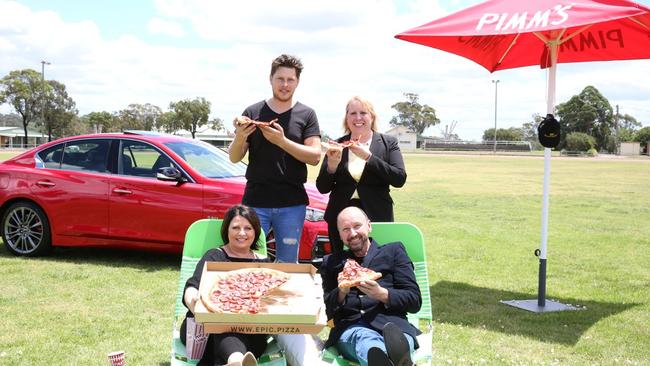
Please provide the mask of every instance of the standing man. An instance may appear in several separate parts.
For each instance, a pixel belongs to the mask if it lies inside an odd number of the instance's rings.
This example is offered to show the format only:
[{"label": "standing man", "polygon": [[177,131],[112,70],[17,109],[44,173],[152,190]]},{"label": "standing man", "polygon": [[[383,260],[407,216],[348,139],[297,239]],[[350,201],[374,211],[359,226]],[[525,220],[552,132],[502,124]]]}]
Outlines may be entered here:
[{"label": "standing man", "polygon": [[[422,303],[421,293],[415,277],[414,268],[402,242],[389,243],[381,246],[368,236],[371,231],[370,222],[364,211],[351,205],[340,212],[337,219],[337,225],[341,239],[348,250],[325,256],[320,267],[327,317],[333,320],[334,325],[325,344],[326,348],[334,344],[345,358],[357,362],[362,366],[413,366],[410,355],[418,345],[416,336],[421,332],[407,321],[406,313],[419,311]],[[375,281],[367,280],[352,288],[338,286],[338,277],[348,259],[355,260],[362,266],[381,273],[382,277]]]},{"label": "standing man", "polygon": [[248,153],[247,182],[242,203],[254,208],[260,219],[263,229],[267,236],[272,226],[276,245],[276,261],[297,263],[299,246],[308,202],[308,197],[304,187],[307,177],[306,164],[317,165],[321,157],[320,131],[315,111],[309,107],[293,100],[293,95],[298,85],[303,65],[297,57],[283,54],[276,58],[271,64],[270,82],[273,94],[272,98],[254,104],[245,109],[243,116],[246,121],[274,122],[268,125],[250,123],[236,124],[235,137],[229,148],[229,155],[232,162],[239,162]]}]

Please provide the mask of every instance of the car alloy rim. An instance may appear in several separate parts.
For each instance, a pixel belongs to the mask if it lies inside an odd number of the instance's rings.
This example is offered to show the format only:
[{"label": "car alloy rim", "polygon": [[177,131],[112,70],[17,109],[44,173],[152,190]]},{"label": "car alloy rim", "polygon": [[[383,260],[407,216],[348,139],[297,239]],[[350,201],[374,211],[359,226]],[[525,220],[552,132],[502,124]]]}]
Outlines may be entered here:
[{"label": "car alloy rim", "polygon": [[7,243],[11,248],[17,252],[25,254],[30,253],[37,249],[43,238],[43,222],[35,211],[29,208],[21,207],[14,210],[9,214],[5,223],[4,232]]}]

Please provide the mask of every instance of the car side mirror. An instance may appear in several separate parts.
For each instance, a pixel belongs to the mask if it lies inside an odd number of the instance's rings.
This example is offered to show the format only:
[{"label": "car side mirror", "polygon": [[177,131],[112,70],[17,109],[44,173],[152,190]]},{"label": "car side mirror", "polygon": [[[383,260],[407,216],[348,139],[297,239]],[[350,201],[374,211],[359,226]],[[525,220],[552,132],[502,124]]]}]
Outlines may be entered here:
[{"label": "car side mirror", "polygon": [[160,168],[156,174],[156,179],[164,181],[172,181],[181,183],[186,181],[181,172],[177,168],[173,167],[164,167]]}]

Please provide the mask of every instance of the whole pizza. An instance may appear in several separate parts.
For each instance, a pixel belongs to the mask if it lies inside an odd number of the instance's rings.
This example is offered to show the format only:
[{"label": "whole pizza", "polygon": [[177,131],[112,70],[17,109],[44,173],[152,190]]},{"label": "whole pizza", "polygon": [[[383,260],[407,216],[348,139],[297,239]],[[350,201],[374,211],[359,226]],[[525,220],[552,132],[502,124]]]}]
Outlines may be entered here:
[{"label": "whole pizza", "polygon": [[217,278],[214,284],[207,293],[201,293],[201,299],[207,309],[213,312],[244,314],[257,314],[260,310],[260,300],[289,280],[289,275],[284,272],[267,268],[245,268],[227,272]]}]

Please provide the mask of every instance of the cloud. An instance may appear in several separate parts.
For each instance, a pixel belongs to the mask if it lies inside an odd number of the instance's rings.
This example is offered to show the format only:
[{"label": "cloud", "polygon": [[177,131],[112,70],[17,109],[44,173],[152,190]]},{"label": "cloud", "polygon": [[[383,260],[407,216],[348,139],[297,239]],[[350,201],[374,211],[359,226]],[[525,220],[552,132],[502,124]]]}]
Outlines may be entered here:
[{"label": "cloud", "polygon": [[[236,1],[225,8],[221,2],[205,0],[156,0],[154,14],[148,14],[148,32],[165,35],[165,43],[148,43],[149,34],[133,34],[109,40],[92,20],[77,22],[64,21],[56,11],[38,12],[16,2],[0,0],[0,70],[6,73],[13,69],[32,68],[40,71],[40,60],[51,61],[45,76],[65,83],[81,114],[93,111],[117,111],[132,103],[151,103],[166,110],[171,102],[186,98],[204,97],[212,103],[212,116],[228,120],[241,113],[246,106],[270,96],[268,78],[272,59],[282,53],[296,54],[303,59],[305,69],[296,95],[298,99],[316,110],[322,128],[331,136],[338,136],[346,102],[354,95],[361,95],[372,101],[377,111],[381,130],[389,129],[388,122],[396,112],[389,106],[404,99],[403,92],[419,93],[421,102],[434,107],[442,124],[425,132],[438,135],[445,125],[457,121],[456,132],[464,139],[480,139],[484,130],[494,126],[495,89],[491,79],[498,79],[498,127],[522,126],[535,113],[545,114],[546,108],[546,71],[533,67],[490,73],[473,62],[444,52],[394,39],[395,34],[444,15],[446,11],[439,1],[337,0],[318,2],[287,0],[280,3],[268,1]],[[646,124],[650,124],[650,72],[650,60],[624,62],[559,65],[557,79],[557,103],[565,101],[588,85],[593,85],[624,113],[629,113]]]},{"label": "cloud", "polygon": [[181,38],[185,35],[185,31],[180,23],[162,19],[157,17],[153,17],[155,18],[150,19],[147,25],[148,31],[153,34],[159,34],[166,35],[177,38]]}]

